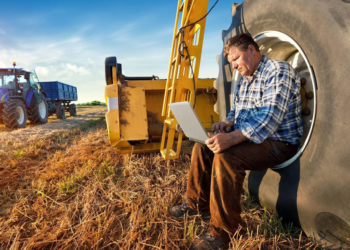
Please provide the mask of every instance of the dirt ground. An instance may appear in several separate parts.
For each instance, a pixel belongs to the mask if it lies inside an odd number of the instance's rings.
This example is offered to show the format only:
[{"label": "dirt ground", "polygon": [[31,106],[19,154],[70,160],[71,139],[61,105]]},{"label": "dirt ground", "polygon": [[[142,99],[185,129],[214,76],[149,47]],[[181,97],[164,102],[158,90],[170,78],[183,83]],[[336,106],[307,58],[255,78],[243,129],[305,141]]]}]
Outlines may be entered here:
[{"label": "dirt ground", "polygon": [[26,142],[33,140],[39,140],[44,138],[58,133],[62,133],[64,130],[71,129],[78,127],[79,125],[102,117],[106,114],[107,110],[106,106],[77,106],[77,117],[71,117],[67,111],[66,114],[66,119],[57,119],[56,116],[49,116],[48,123],[36,125],[32,124],[28,121],[27,123],[27,127],[23,129],[10,129],[6,128],[4,124],[0,124],[0,154],[10,146],[21,143]]}]

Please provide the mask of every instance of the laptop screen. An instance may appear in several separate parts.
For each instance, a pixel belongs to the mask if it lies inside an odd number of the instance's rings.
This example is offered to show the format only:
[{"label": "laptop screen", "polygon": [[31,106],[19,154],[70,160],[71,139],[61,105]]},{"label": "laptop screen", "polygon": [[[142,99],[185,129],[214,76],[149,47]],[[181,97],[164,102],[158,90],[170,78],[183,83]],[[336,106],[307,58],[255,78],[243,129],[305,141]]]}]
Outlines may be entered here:
[{"label": "laptop screen", "polygon": [[191,140],[202,143],[204,144],[207,139],[209,138],[206,131],[199,120],[197,115],[193,109],[190,103],[186,101],[186,102],[169,103],[169,107],[173,113],[177,121],[180,125],[183,131],[187,137]]}]

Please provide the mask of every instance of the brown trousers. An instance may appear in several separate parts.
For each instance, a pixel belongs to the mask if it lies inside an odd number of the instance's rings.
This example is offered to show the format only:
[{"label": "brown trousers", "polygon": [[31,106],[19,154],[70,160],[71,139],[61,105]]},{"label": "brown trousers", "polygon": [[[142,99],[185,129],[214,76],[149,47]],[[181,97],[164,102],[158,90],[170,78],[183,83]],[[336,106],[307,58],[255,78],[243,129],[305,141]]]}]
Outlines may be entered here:
[{"label": "brown trousers", "polygon": [[246,141],[230,148],[220,153],[215,154],[204,144],[196,143],[193,149],[187,189],[187,196],[190,207],[201,212],[210,212],[211,214],[209,233],[216,238],[226,242],[230,241],[229,234],[233,235],[240,225],[242,225],[240,201],[246,170],[257,170],[262,171],[280,164],[293,156],[297,151],[297,146],[282,142],[269,140],[265,140],[262,144],[257,144]]}]

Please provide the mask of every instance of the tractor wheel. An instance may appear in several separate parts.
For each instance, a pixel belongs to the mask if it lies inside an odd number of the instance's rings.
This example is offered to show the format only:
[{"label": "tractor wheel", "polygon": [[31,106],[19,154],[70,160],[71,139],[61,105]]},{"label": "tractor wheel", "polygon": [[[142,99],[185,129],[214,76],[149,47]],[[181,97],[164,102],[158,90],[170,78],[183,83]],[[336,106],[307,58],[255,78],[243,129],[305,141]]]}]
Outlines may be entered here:
[{"label": "tractor wheel", "polygon": [[35,105],[32,107],[28,109],[28,118],[31,123],[36,124],[44,124],[47,122],[48,118],[48,105],[46,99],[44,95],[42,95],[42,102],[39,103],[35,102]]},{"label": "tractor wheel", "polygon": [[56,107],[56,117],[59,119],[65,119],[65,110],[63,105],[61,104],[63,103],[59,103]]},{"label": "tractor wheel", "polygon": [[303,80],[302,84],[305,91],[312,94],[301,96],[307,109],[303,114],[304,134],[301,140],[299,152],[279,170],[269,171],[262,173],[251,171],[245,187],[253,195],[257,197],[261,204],[269,209],[278,213],[283,219],[293,221],[294,225],[299,224],[307,235],[346,248],[350,248],[350,212],[349,208],[350,192],[350,182],[349,167],[350,157],[348,143],[350,139],[350,113],[348,112],[349,102],[348,72],[350,44],[349,26],[350,20],[350,1],[304,0],[285,1],[275,0],[245,0],[242,5],[236,5],[236,10],[230,30],[224,32],[223,36],[225,41],[238,33],[247,32],[251,34],[258,44],[262,54],[273,59],[288,61],[296,69]]},{"label": "tractor wheel", "polygon": [[21,100],[15,99],[11,99],[7,101],[6,101],[3,108],[3,121],[6,127],[11,129],[18,128],[25,128],[27,120],[27,112],[26,108],[24,104]]},{"label": "tractor wheel", "polygon": [[76,105],[75,104],[71,104],[70,106],[69,104],[69,110],[70,116],[76,116]]}]

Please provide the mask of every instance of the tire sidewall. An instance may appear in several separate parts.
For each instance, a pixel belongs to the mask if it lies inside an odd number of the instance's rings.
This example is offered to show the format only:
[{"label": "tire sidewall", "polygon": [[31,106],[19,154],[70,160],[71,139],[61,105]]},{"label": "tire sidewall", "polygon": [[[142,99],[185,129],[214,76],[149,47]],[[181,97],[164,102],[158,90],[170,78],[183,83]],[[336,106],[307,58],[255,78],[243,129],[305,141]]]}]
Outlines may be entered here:
[{"label": "tire sidewall", "polygon": [[[346,144],[350,139],[349,130],[346,124],[350,124],[350,117],[347,111],[348,107],[349,89],[347,81],[347,67],[350,63],[350,57],[346,51],[350,51],[350,38],[347,24],[350,14],[350,4],[346,4],[339,1],[312,0],[308,1],[297,0],[291,1],[266,0],[262,1],[254,0],[244,0],[242,20],[236,22],[253,36],[266,31],[279,31],[291,37],[302,49],[312,67],[317,83],[317,96],[315,125],[308,144],[300,158],[299,169],[300,173],[297,199],[299,217],[302,228],[310,236],[316,236],[318,230],[315,226],[314,221],[318,213],[327,212],[337,215],[345,221],[350,221],[350,213],[344,209],[349,198],[350,188],[350,179],[347,168],[350,158]],[[270,185],[278,185],[279,179],[277,175],[269,179],[274,181]],[[263,182],[262,186],[269,186]],[[234,29],[231,36],[235,35]],[[263,178],[268,180],[268,176]]]},{"label": "tire sidewall", "polygon": [[[27,119],[27,110],[25,105],[22,100],[16,99],[8,99],[4,105],[3,110],[3,121],[6,127],[12,129],[20,128],[24,128],[26,127]],[[17,113],[17,108],[20,108],[22,111],[24,116],[22,124],[18,122]]]},{"label": "tire sidewall", "polygon": [[60,111],[61,115],[61,119],[65,119],[65,110],[63,105],[61,105]]},{"label": "tire sidewall", "polygon": [[[29,109],[28,107],[28,118],[32,124],[43,124],[47,123],[48,119],[48,104],[46,100],[46,98],[44,94],[41,94],[41,98],[42,98],[40,103],[38,103],[36,97],[33,95],[34,100],[33,101],[32,105]],[[40,113],[40,109],[42,104],[44,105],[45,113],[44,117],[42,117]]]},{"label": "tire sidewall", "polygon": [[56,106],[56,117],[59,119],[65,119],[65,114],[64,105],[60,102],[61,103],[57,103]]},{"label": "tire sidewall", "polygon": [[75,104],[71,104],[69,107],[69,110],[70,116],[76,116],[76,105]]}]

